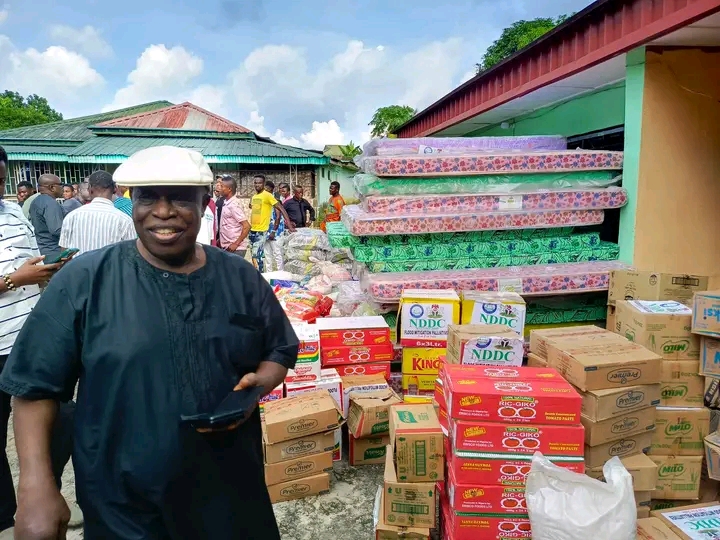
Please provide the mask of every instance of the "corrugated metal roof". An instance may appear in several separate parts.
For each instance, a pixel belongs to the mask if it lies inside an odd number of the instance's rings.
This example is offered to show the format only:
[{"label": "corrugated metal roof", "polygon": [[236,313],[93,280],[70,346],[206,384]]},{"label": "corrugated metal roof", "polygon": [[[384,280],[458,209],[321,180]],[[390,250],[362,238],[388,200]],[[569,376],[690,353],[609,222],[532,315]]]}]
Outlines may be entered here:
[{"label": "corrugated metal roof", "polygon": [[72,150],[74,146],[33,145],[8,145],[4,147],[8,155],[8,159],[14,161],[36,161],[59,162],[67,162],[67,153]]},{"label": "corrugated metal roof", "polygon": [[201,138],[143,137],[126,137],[98,136],[84,143],[68,152],[68,161],[76,163],[120,163],[137,151],[154,146],[168,145],[194,149],[203,154],[210,163],[258,163],[323,165],[329,163],[329,158],[315,153],[296,148],[253,140],[236,140]]},{"label": "corrugated metal roof", "polygon": [[210,131],[228,133],[251,133],[248,129],[185,101],[185,103],[164,108],[114,119],[97,124],[100,127],[127,128],[176,129]]},{"label": "corrugated metal roof", "polygon": [[136,106],[94,115],[60,121],[51,123],[0,131],[0,146],[6,140],[15,139],[86,141],[94,135],[87,127],[103,122],[117,118],[144,112],[165,108],[174,104],[166,101],[157,101]]}]

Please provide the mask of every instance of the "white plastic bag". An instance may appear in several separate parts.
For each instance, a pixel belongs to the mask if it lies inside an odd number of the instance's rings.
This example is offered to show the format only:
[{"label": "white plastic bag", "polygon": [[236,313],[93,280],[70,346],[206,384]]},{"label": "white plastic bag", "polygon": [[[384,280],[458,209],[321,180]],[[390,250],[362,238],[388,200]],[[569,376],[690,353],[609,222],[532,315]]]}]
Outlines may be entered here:
[{"label": "white plastic bag", "polygon": [[531,523],[533,540],[636,540],[636,509],[631,476],[618,458],[614,457],[605,463],[603,470],[606,483],[554,465],[537,451],[533,457],[531,470],[526,481],[526,502]]}]

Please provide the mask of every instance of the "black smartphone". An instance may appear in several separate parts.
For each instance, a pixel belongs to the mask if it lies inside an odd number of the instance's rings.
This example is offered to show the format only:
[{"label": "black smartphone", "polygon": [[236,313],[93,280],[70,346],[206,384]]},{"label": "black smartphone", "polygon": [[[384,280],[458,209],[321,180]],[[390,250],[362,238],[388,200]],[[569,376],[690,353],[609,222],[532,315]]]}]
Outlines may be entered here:
[{"label": "black smartphone", "polygon": [[188,424],[197,429],[221,429],[231,425],[239,421],[246,421],[253,409],[258,403],[263,393],[263,387],[256,386],[242,390],[237,390],[230,393],[218,406],[212,413],[207,413],[189,416],[181,415],[181,424]]},{"label": "black smartphone", "polygon": [[66,259],[73,255],[80,250],[76,248],[69,248],[62,251],[59,256],[50,260],[44,260],[43,262],[46,264],[53,264],[58,263],[64,259]]}]

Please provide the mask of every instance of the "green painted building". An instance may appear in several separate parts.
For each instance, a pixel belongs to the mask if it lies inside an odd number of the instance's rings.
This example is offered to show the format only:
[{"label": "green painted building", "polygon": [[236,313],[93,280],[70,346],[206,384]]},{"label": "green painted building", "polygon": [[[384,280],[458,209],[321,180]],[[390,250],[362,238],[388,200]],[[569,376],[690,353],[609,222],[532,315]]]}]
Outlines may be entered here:
[{"label": "green painted building", "polygon": [[189,103],[175,105],[165,101],[158,101],[120,110],[47,124],[0,131],[0,144],[8,152],[9,162],[7,194],[14,195],[18,181],[30,181],[35,185],[39,176],[46,173],[56,174],[65,183],[79,183],[95,170],[112,171],[136,151],[153,146],[170,145],[191,148],[202,153],[216,174],[231,174],[238,180],[240,196],[248,196],[253,192],[252,177],[260,173],[277,184],[283,182],[302,186],[311,198],[317,195],[318,170],[328,167],[331,159],[319,153],[277,144],[270,139],[261,137],[246,128]]}]

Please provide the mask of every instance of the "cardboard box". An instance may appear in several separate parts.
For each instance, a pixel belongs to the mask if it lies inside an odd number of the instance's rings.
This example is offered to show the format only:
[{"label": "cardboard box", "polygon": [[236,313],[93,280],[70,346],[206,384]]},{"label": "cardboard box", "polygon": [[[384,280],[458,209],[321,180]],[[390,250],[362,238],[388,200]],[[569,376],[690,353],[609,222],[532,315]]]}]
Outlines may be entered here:
[{"label": "cardboard box", "polygon": [[310,476],[314,476],[324,472],[331,472],[333,467],[333,452],[324,452],[317,454],[313,454],[288,461],[265,465],[265,479],[268,486],[286,482]]},{"label": "cardboard box", "polygon": [[390,342],[379,345],[345,346],[334,346],[336,347],[323,346],[321,354],[321,359],[323,367],[332,367],[341,365],[384,362],[389,362],[393,360],[394,354],[394,349],[392,344]]},{"label": "cardboard box", "polygon": [[527,356],[528,359],[527,364],[528,367],[548,367],[547,360],[533,353],[529,353]]},{"label": "cardboard box", "polygon": [[524,332],[526,316],[526,304],[523,298],[519,294],[512,292],[461,291],[461,325],[501,325],[523,336]]},{"label": "cardboard box", "polygon": [[613,332],[619,332],[619,330],[616,326],[616,307],[613,305],[609,305],[607,308],[605,328]]},{"label": "cardboard box", "polygon": [[559,351],[577,349],[585,347],[598,347],[606,344],[613,345],[625,345],[630,343],[625,337],[615,333],[605,331],[601,333],[596,333],[565,336],[554,338],[547,340],[547,361],[549,366],[556,368],[560,361],[559,355]]},{"label": "cardboard box", "polygon": [[321,377],[319,380],[303,382],[285,383],[285,393],[288,398],[320,390],[327,390],[341,409],[344,415],[346,411],[342,407],[342,381],[338,374],[336,369],[331,368],[321,369]]},{"label": "cardboard box", "polygon": [[265,407],[265,439],[267,443],[272,444],[337,429],[342,425],[344,419],[339,406],[327,390],[317,390],[300,395],[269,403]]},{"label": "cardboard box", "polygon": [[346,376],[341,378],[343,386],[342,410],[345,411],[349,410],[350,393],[368,393],[389,388],[388,383],[384,376],[377,374],[375,375],[360,375]]},{"label": "cardboard box", "polygon": [[695,294],[693,304],[692,329],[692,333],[714,338],[720,338],[720,291],[710,291],[705,293],[702,292]]},{"label": "cardboard box", "polygon": [[[602,344],[585,345],[579,344],[575,348],[559,349],[553,343],[549,343],[549,364],[554,367],[571,383],[583,391],[651,384],[659,384],[662,370],[662,358],[639,345],[630,342],[620,343],[607,342]],[[553,363],[551,357],[557,357],[557,364]]]},{"label": "cardboard box", "polygon": [[442,364],[444,363],[446,355],[446,349],[442,348],[426,348],[404,347],[402,351],[402,373],[405,375],[437,375]]},{"label": "cardboard box", "polygon": [[[654,491],[657,481],[657,472],[658,466],[651,458],[644,454],[640,453],[632,456],[621,458],[622,463],[631,475],[633,479],[633,489],[637,491]],[[586,474],[593,478],[604,481],[603,467],[599,466],[588,470]]]},{"label": "cardboard box", "polygon": [[603,466],[607,460],[612,457],[617,456],[621,458],[635,455],[649,451],[652,444],[653,432],[627,437],[619,441],[614,441],[593,447],[585,446],[584,453],[586,467],[590,469]]},{"label": "cardboard box", "polygon": [[657,407],[656,432],[653,439],[653,443],[649,454],[654,455],[699,456],[704,455],[704,437],[709,434],[710,414],[709,408],[681,408]]},{"label": "cardboard box", "polygon": [[443,433],[435,411],[431,404],[403,404],[390,407],[390,436],[396,462],[398,480],[406,482],[436,481],[444,479],[444,456]]},{"label": "cardboard box", "polygon": [[475,514],[505,514],[510,515],[514,514],[527,515],[527,508],[525,498],[525,486],[480,485],[467,482],[460,482],[450,474],[449,480],[447,484],[448,499],[451,507],[455,512]]},{"label": "cardboard box", "polygon": [[436,491],[436,482],[426,482],[410,483],[399,480],[393,459],[393,450],[389,445],[386,451],[384,478],[384,495],[383,520],[397,526],[430,527],[435,527],[436,509],[435,497]]},{"label": "cardboard box", "polygon": [[634,495],[635,501],[637,506],[644,506],[649,509],[651,501],[653,491],[634,491]]},{"label": "cardboard box", "polygon": [[381,436],[357,439],[351,435],[349,437],[349,463],[353,466],[372,465],[385,463],[386,448],[390,443],[390,438],[389,433]]},{"label": "cardboard box", "polygon": [[530,335],[530,352],[542,358],[547,358],[547,344],[551,339],[571,336],[599,334],[605,334],[612,333],[602,328],[592,325],[584,325],[582,326],[572,326],[542,330],[533,330]]},{"label": "cardboard box", "polygon": [[378,487],[373,516],[375,524],[375,540],[431,540],[431,533],[429,528],[401,527],[390,525],[384,522],[384,491],[382,487]]},{"label": "cardboard box", "polygon": [[297,480],[293,480],[275,485],[267,486],[271,501],[273,504],[320,494],[328,493],[330,489],[330,473],[322,473],[317,475]]},{"label": "cardboard box", "polygon": [[702,337],[700,347],[700,360],[699,373],[706,376],[720,377],[720,340],[707,337]]},{"label": "cardboard box", "polygon": [[691,360],[687,361],[679,361],[663,360],[661,380],[661,405],[668,407],[702,407],[704,403],[704,379],[698,374],[699,362]]},{"label": "cardboard box", "polygon": [[714,502],[712,503],[700,504],[653,511],[650,515],[660,520],[677,535],[680,540],[710,540],[717,537],[720,532],[720,504]]},{"label": "cardboard box", "polygon": [[283,462],[314,454],[334,451],[336,442],[335,437],[335,432],[331,431],[329,432],[312,435],[301,438],[274,444],[264,443],[264,455],[266,464],[271,464]]},{"label": "cardboard box", "polygon": [[[712,377],[705,377],[704,382],[705,391],[704,394],[704,402],[705,406],[717,409],[720,405],[720,378]],[[715,414],[714,423],[717,423],[717,414]]]},{"label": "cardboard box", "polygon": [[666,456],[650,455],[651,459],[658,465],[658,477],[656,488],[653,492],[653,499],[678,500],[695,500],[699,498],[700,484],[703,460],[703,456]]},{"label": "cardboard box", "polygon": [[523,425],[495,422],[454,420],[450,420],[450,436],[452,440],[454,451],[464,451],[481,452],[527,454],[532,455],[536,450],[548,456],[583,456],[584,434],[584,428],[580,425]]},{"label": "cardboard box", "polygon": [[382,316],[362,316],[360,317],[339,317],[319,318],[316,324],[319,334],[322,347],[363,346],[381,345],[391,343],[390,336],[390,328]]},{"label": "cardboard box", "polygon": [[[637,540],[684,540],[678,536],[660,519],[651,517],[640,518],[640,511],[638,508],[637,535]],[[649,508],[644,509],[649,513]]]},{"label": "cardboard box", "polygon": [[468,377],[461,379],[451,378],[444,388],[448,414],[451,418],[471,420],[485,420],[516,423],[565,424],[577,424],[580,418],[582,398],[566,381],[554,380],[549,381],[539,380],[502,380],[486,378],[474,378]]},{"label": "cardboard box", "polygon": [[347,421],[349,433],[356,438],[381,435],[389,432],[389,409],[391,405],[402,403],[402,399],[389,388],[370,393],[350,393],[350,407]]},{"label": "cardboard box", "polygon": [[581,417],[582,424],[585,429],[585,444],[589,446],[596,446],[646,432],[655,431],[656,407],[647,407],[647,408],[628,413],[625,415],[614,417],[601,421],[595,422],[585,417]]},{"label": "cardboard box", "polygon": [[264,417],[264,405],[269,402],[278,400],[284,398],[284,384],[282,383],[275,388],[272,392],[263,397],[259,401],[259,406],[261,417]]},{"label": "cardboard box", "polygon": [[[643,519],[649,518],[650,514],[650,507],[648,506],[639,506],[636,508],[637,514],[636,516],[638,520]],[[638,540],[639,540],[643,537],[638,536]]]},{"label": "cardboard box", "polygon": [[664,358],[670,360],[698,360],[700,352],[700,338],[691,333],[692,310],[680,302],[668,301],[652,301],[637,300],[633,301],[617,301],[616,326],[618,333],[628,339],[641,345]]},{"label": "cardboard box", "polygon": [[411,347],[431,347],[446,348],[448,334],[448,327],[452,324],[458,324],[460,319],[460,300],[456,292],[450,289],[436,290],[405,289],[402,293],[399,306],[397,323],[398,327],[398,335],[401,345]]},{"label": "cardboard box", "polygon": [[710,479],[715,480],[720,480],[720,434],[716,431],[706,436],[704,440],[705,455],[706,461],[707,473]]},{"label": "cardboard box", "polygon": [[321,377],[320,349],[319,334],[316,326],[305,323],[297,323],[292,325],[300,343],[298,349],[298,355],[295,368],[288,370],[285,380],[287,382],[297,382],[314,381]]},{"label": "cardboard box", "polygon": [[[449,451],[447,461],[448,470],[462,483],[468,483],[484,485],[524,486],[527,476],[531,470],[532,455],[496,454],[464,452],[460,456]],[[560,457],[546,456],[550,461],[560,467],[581,474],[585,471],[584,461],[582,457]]]},{"label": "cardboard box", "polygon": [[334,366],[340,377],[344,377],[360,375],[382,375],[386,382],[391,376],[391,362],[380,362],[378,363],[369,363]]},{"label": "cardboard box", "polygon": [[446,361],[451,364],[505,366],[517,367],[522,365],[525,343],[524,339],[521,335],[505,326],[499,325],[451,325],[449,329],[447,354]]},{"label": "cardboard box", "polygon": [[582,400],[582,415],[591,421],[598,422],[649,407],[656,407],[660,402],[660,385],[643,385],[621,388],[594,390],[580,393]]},{"label": "cardboard box", "polygon": [[614,305],[619,300],[637,300],[676,301],[686,304],[690,303],[695,292],[707,290],[709,278],[705,276],[674,274],[632,270],[615,270],[610,272],[610,279],[608,301],[609,305]]},{"label": "cardboard box", "polygon": [[445,385],[452,379],[460,380],[485,378],[510,381],[515,380],[522,383],[529,381],[565,382],[565,380],[556,369],[547,367],[543,368],[531,367],[505,367],[483,366],[464,366],[453,364],[444,364],[439,375]]}]

